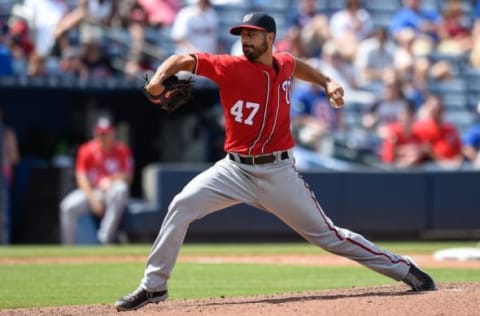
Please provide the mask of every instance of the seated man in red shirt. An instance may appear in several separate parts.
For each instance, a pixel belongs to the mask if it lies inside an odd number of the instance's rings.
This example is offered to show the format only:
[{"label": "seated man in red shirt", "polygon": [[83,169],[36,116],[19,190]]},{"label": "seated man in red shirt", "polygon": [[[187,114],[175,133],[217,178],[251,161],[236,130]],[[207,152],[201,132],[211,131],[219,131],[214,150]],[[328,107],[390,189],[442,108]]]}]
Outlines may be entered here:
[{"label": "seated man in red shirt", "polygon": [[410,167],[419,165],[423,160],[425,155],[423,151],[420,139],[417,135],[413,133],[413,126],[415,119],[415,108],[411,105],[405,105],[403,109],[397,114],[397,120],[385,126],[384,132],[385,136],[384,136],[381,148],[381,158],[384,163],[397,167]]},{"label": "seated man in red shirt", "polygon": [[68,194],[62,201],[60,205],[61,213],[61,236],[63,244],[74,244],[76,237],[76,223],[79,216],[90,212],[101,219],[100,226],[96,236],[101,244],[113,243],[117,236],[117,230],[129,197],[129,187],[133,178],[133,161],[130,149],[127,145],[115,140],[115,131],[109,119],[102,116],[95,125],[93,139],[81,145],[78,151],[75,169],[77,188]]},{"label": "seated man in red shirt", "polygon": [[463,160],[461,142],[458,131],[454,125],[443,121],[443,113],[444,109],[441,99],[435,95],[429,95],[420,109],[421,113],[420,118],[413,126],[413,131],[419,138],[424,146],[425,151],[429,159],[441,167],[446,167],[455,168],[461,165]]}]

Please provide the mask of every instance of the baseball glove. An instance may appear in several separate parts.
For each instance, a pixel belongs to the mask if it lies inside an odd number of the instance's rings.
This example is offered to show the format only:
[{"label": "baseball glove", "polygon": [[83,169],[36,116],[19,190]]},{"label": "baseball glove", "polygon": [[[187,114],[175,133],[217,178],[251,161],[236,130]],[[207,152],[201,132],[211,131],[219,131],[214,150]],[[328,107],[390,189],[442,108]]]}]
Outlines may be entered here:
[{"label": "baseball glove", "polygon": [[169,77],[163,82],[164,88],[165,88],[161,94],[157,95],[152,95],[145,89],[149,81],[148,75],[146,73],[145,78],[145,85],[143,91],[148,100],[153,103],[159,105],[163,109],[169,112],[174,111],[191,100],[192,96],[192,79],[180,79],[174,75]]}]

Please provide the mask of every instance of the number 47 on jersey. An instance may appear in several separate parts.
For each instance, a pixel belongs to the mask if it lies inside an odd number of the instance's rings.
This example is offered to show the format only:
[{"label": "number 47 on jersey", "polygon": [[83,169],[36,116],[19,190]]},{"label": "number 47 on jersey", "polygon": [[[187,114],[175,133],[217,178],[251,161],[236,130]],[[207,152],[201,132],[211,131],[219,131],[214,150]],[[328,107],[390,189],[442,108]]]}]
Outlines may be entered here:
[{"label": "number 47 on jersey", "polygon": [[230,110],[230,114],[235,117],[235,121],[241,123],[248,125],[253,125],[253,120],[259,109],[260,105],[260,104],[252,102],[246,102],[242,100],[238,100],[231,108]]}]

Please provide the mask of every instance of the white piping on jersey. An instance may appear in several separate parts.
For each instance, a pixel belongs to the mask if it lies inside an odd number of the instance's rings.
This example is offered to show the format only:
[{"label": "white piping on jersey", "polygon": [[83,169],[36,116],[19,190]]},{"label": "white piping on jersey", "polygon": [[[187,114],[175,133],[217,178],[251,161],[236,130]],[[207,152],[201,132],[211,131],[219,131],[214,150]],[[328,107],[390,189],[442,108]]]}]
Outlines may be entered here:
[{"label": "white piping on jersey", "polygon": [[276,126],[277,121],[278,123],[278,118],[280,107],[280,94],[281,96],[280,90],[281,88],[279,84],[277,94],[277,104],[275,116],[274,124],[273,124],[271,132],[268,138],[265,142],[262,147],[262,154],[264,151],[265,147],[270,141],[271,140],[274,133]]},{"label": "white piping on jersey", "polygon": [[194,56],[195,61],[195,65],[194,67],[193,74],[195,74],[196,76],[198,69],[198,58],[196,54],[190,54],[193,58]]},{"label": "white piping on jersey", "polygon": [[[264,70],[263,73],[265,74],[267,81],[267,92],[266,96],[264,113],[263,118],[262,126],[259,133],[257,137],[253,143],[250,147],[247,154],[251,155],[253,150],[260,139],[262,134],[265,127],[266,117],[270,94],[270,77],[267,71]],[[262,152],[263,154],[263,149]]]}]

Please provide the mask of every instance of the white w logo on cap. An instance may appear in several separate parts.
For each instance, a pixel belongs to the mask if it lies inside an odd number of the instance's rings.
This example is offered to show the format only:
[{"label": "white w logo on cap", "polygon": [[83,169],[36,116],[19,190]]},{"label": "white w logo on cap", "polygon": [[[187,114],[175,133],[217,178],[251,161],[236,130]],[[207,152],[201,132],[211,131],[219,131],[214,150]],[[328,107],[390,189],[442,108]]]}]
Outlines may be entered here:
[{"label": "white w logo on cap", "polygon": [[254,13],[250,13],[246,15],[245,15],[243,19],[243,23],[247,22],[248,21],[252,18],[253,14]]}]

